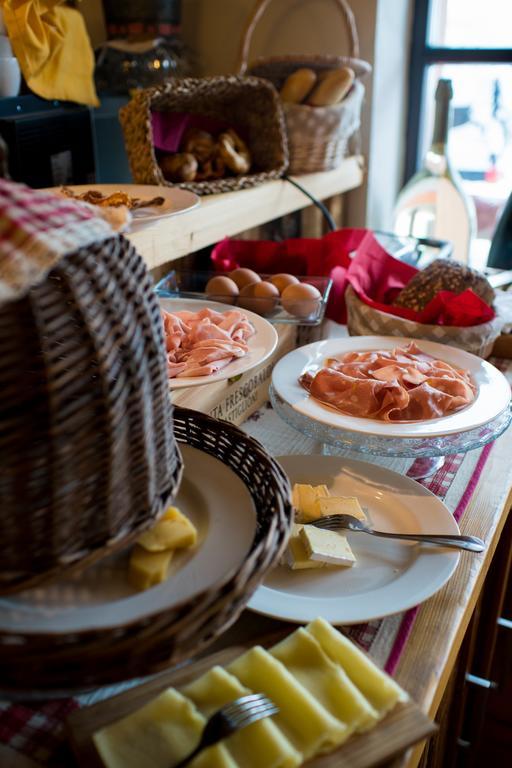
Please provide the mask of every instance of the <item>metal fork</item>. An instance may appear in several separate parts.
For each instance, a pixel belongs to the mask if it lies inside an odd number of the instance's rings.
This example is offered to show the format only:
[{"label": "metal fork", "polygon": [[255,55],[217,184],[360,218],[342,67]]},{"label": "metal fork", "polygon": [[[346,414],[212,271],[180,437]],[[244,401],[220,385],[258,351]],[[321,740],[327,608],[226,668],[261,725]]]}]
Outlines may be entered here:
[{"label": "metal fork", "polygon": [[272,701],[262,694],[250,694],[239,698],[227,704],[217,711],[208,719],[201,736],[199,743],[192,753],[174,766],[174,768],[184,768],[204,749],[215,744],[231,735],[236,731],[246,727],[262,719],[278,713],[279,709]]},{"label": "metal fork", "polygon": [[389,533],[375,530],[352,515],[344,514],[334,514],[317,519],[309,523],[319,528],[334,531],[344,529],[362,532],[376,536],[386,538],[408,540],[431,543],[441,546],[456,548],[474,552],[481,552],[485,550],[485,544],[479,537],[458,535]]}]

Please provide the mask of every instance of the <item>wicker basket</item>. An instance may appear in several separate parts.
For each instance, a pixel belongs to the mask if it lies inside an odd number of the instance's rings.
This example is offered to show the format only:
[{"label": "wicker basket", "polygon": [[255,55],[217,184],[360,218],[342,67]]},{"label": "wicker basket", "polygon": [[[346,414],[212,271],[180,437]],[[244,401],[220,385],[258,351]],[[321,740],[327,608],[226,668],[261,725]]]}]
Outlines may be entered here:
[{"label": "wicker basket", "polygon": [[[151,524],[174,495],[181,477],[182,461],[173,435],[172,417],[159,306],[144,262],[127,240],[110,232],[102,242],[70,252],[55,263],[44,279],[15,300],[0,303],[0,593],[24,589],[68,568],[82,567],[129,540]],[[40,194],[47,216],[54,197]]]},{"label": "wicker basket", "polygon": [[380,335],[422,339],[454,346],[481,357],[485,358],[490,355],[495,341],[499,337],[505,321],[499,314],[491,321],[474,326],[464,327],[445,326],[420,323],[383,312],[367,305],[359,298],[351,286],[348,286],[345,295],[348,316],[347,323],[349,334],[355,336]]},{"label": "wicker basket", "polygon": [[229,423],[217,420],[199,412],[176,407],[174,413],[174,430],[177,440],[207,453],[222,461],[242,479],[254,501],[257,517],[256,533],[250,550],[240,567],[217,583],[183,603],[159,613],[153,613],[129,624],[77,632],[59,633],[0,633],[0,690],[23,694],[66,692],[155,672],[185,660],[200,652],[235,621],[266,573],[278,560],[288,538],[292,520],[289,481],[278,464],[270,457],[259,443]]},{"label": "wicker basket", "polygon": [[360,79],[371,71],[371,66],[359,58],[359,45],[354,16],[347,0],[335,0],[350,34],[350,56],[320,55],[292,55],[276,57],[259,58],[249,66],[248,59],[253,31],[271,0],[257,0],[255,8],[247,24],[242,38],[238,69],[239,74],[246,73],[269,80],[279,90],[288,76],[299,68],[305,67],[320,72],[345,66],[351,67],[357,76],[354,86],[347,96],[340,104],[327,107],[313,107],[301,104],[284,104],[289,153],[289,173],[298,174],[330,170],[338,167],[347,152],[348,140],[359,129],[362,103],[364,98],[364,87]]},{"label": "wicker basket", "polygon": [[[170,81],[163,86],[137,92],[129,103],[120,110],[120,118],[133,179],[136,183],[174,186],[190,190],[201,196],[249,188],[269,180],[280,178],[288,165],[288,155],[282,106],[277,93],[271,84],[266,81],[252,77],[219,76],[198,79],[190,78]],[[174,184],[164,179],[162,172],[157,162],[153,141],[151,115],[152,110],[191,114],[218,119],[241,131],[246,139],[252,155],[254,171],[248,174],[214,180]]]}]

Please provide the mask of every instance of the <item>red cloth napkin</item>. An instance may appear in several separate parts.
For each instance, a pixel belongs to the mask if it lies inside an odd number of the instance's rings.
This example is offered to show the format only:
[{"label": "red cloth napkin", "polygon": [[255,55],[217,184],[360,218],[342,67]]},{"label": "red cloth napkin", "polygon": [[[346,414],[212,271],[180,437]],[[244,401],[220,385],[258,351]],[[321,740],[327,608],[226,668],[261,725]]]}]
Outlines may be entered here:
[{"label": "red cloth napkin", "polygon": [[328,234],[318,239],[290,239],[282,242],[233,240],[226,238],[213,249],[211,259],[216,271],[229,271],[239,266],[248,267],[262,273],[288,272],[296,275],[311,276],[330,276],[333,282],[326,313],[329,318],[339,323],[346,323],[345,291],[349,282],[358,296],[364,303],[378,310],[421,323],[466,327],[487,322],[495,317],[495,312],[472,291],[467,290],[458,295],[450,291],[442,291],[420,312],[391,305],[400,291],[419,270],[394,258],[378,242],[370,230],[346,228]]}]

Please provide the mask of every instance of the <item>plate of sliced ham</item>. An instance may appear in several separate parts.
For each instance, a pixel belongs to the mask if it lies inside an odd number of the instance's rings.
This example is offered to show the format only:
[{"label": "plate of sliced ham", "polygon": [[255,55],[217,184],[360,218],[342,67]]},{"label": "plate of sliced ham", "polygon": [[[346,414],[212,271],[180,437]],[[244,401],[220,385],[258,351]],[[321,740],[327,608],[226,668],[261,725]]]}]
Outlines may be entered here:
[{"label": "plate of sliced ham", "polygon": [[465,432],[489,423],[509,406],[511,397],[510,386],[501,372],[485,360],[457,348],[429,341],[375,336],[360,336],[316,342],[293,351],[280,360],[273,371],[272,384],[279,397],[300,414],[333,428],[391,438],[427,438]]},{"label": "plate of sliced ham", "polygon": [[248,371],[268,358],[277,346],[278,337],[275,328],[264,318],[250,311],[217,302],[186,299],[160,298],[159,302],[161,307],[166,347],[169,379],[171,389],[193,386],[234,378]]}]

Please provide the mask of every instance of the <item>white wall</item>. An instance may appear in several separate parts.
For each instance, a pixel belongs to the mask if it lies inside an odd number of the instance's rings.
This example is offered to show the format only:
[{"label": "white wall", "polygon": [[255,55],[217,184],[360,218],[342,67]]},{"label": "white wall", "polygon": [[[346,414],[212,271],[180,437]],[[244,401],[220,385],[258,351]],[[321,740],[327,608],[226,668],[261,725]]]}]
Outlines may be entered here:
[{"label": "white wall", "polygon": [[393,204],[402,185],[405,149],[406,114],[407,110],[410,33],[413,3],[408,0],[378,0],[373,66],[371,113],[370,119],[371,133],[367,151],[369,163],[366,217],[368,225],[377,229],[391,229]]}]

